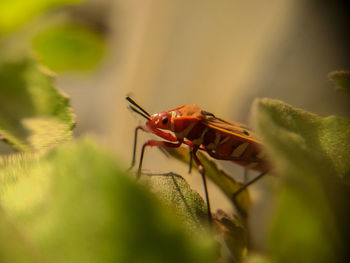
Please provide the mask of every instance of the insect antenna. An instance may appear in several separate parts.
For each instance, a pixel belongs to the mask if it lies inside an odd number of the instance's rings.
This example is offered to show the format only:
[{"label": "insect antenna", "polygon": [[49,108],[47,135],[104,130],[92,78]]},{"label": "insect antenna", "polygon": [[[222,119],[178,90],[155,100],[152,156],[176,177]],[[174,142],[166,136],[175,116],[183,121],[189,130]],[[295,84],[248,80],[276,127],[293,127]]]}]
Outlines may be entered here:
[{"label": "insect antenna", "polygon": [[126,98],[127,101],[136,107],[141,111],[147,116],[150,117],[151,115],[145,110],[140,106],[132,99],[128,96]]},{"label": "insect antenna", "polygon": [[134,107],[130,105],[129,104],[128,108],[133,111],[140,115],[148,120],[150,120],[150,117],[145,115],[145,114],[141,112],[137,109]]}]

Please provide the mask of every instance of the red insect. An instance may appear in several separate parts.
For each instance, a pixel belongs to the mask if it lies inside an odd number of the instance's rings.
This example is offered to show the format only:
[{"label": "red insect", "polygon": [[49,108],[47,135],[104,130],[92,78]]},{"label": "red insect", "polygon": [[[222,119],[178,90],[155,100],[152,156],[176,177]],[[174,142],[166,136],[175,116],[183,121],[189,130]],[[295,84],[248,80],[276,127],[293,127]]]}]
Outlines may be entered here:
[{"label": "red insect", "polygon": [[205,169],[196,155],[198,149],[207,152],[211,157],[221,160],[228,160],[248,168],[263,172],[245,185],[235,193],[235,196],[249,185],[264,176],[269,169],[269,164],[264,157],[261,144],[255,137],[252,131],[241,124],[227,121],[217,117],[213,114],[205,111],[195,105],[185,105],[163,112],[151,115],[129,97],[125,98],[131,103],[130,108],[137,113],[147,119],[146,126],[138,126],[135,130],[134,146],[132,164],[131,168],[135,163],[135,157],[137,137],[138,130],[142,130],[147,132],[151,132],[167,141],[148,140],[142,148],[138,172],[138,177],[140,176],[145,148],[148,146],[153,146],[177,148],[184,144],[191,146],[191,156],[195,161],[202,176],[205,192],[207,204],[209,220],[211,220],[210,206],[205,175]]}]

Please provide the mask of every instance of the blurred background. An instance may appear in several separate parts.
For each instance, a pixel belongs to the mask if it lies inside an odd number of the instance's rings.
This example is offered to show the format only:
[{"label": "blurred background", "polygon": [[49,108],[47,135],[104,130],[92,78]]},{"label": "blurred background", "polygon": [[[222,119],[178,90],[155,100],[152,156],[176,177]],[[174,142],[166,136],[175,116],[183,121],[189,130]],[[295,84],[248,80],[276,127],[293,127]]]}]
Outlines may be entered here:
[{"label": "blurred background", "polygon": [[[184,104],[196,104],[206,110],[226,119],[249,124],[251,104],[255,98],[264,97],[275,98],[317,114],[350,117],[350,105],[342,93],[333,90],[326,76],[332,70],[350,69],[349,1],[281,0],[261,1],[225,0],[221,1],[197,0],[178,1],[152,0],[137,1],[133,0],[80,0],[32,1],[29,6],[25,1],[15,0],[0,4],[1,55],[16,57],[28,52],[36,57],[56,74],[56,82],[60,89],[70,96],[73,109],[77,116],[76,137],[89,133],[96,134],[127,168],[131,160],[134,128],[144,121],[127,110],[125,95],[130,95],[150,113],[165,111]],[[143,162],[145,171],[155,173],[172,171],[184,175],[194,188],[203,194],[200,176],[195,173],[187,175],[187,166],[166,157],[157,149],[149,149]],[[275,179],[269,178],[253,187],[253,199],[258,208],[260,202],[270,202],[268,192]],[[211,184],[209,189],[214,208],[232,209],[219,190]],[[238,180],[242,179],[244,169],[226,162],[219,163]],[[46,50],[50,47],[57,50],[54,57],[47,56]],[[7,23],[16,15],[22,19],[12,24]],[[152,135],[141,135],[140,144],[148,139]],[[70,49],[74,44],[77,38],[80,44]],[[2,151],[9,151],[2,143]]]}]

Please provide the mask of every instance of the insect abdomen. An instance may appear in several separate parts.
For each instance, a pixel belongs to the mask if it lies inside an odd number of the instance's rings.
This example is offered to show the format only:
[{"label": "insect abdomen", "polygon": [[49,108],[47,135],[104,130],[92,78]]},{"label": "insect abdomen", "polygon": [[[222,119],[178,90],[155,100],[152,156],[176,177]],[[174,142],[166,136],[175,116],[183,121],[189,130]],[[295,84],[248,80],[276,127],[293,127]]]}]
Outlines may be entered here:
[{"label": "insect abdomen", "polygon": [[222,160],[223,159],[227,160],[231,158],[234,162],[249,168],[260,171],[266,171],[269,166],[264,158],[264,154],[262,151],[260,144],[252,140],[246,139],[244,138],[231,136],[226,142],[217,145],[215,151],[219,156],[223,156]]}]

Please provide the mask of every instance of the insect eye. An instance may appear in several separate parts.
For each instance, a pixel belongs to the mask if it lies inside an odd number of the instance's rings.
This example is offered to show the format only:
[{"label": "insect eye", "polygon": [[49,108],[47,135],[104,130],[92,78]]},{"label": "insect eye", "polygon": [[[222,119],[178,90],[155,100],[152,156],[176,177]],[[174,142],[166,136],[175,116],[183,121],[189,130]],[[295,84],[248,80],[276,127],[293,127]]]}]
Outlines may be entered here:
[{"label": "insect eye", "polygon": [[245,130],[244,129],[243,133],[248,136],[249,136],[249,132]]},{"label": "insect eye", "polygon": [[164,125],[168,123],[168,118],[166,115],[162,120],[162,124],[164,124]]}]

